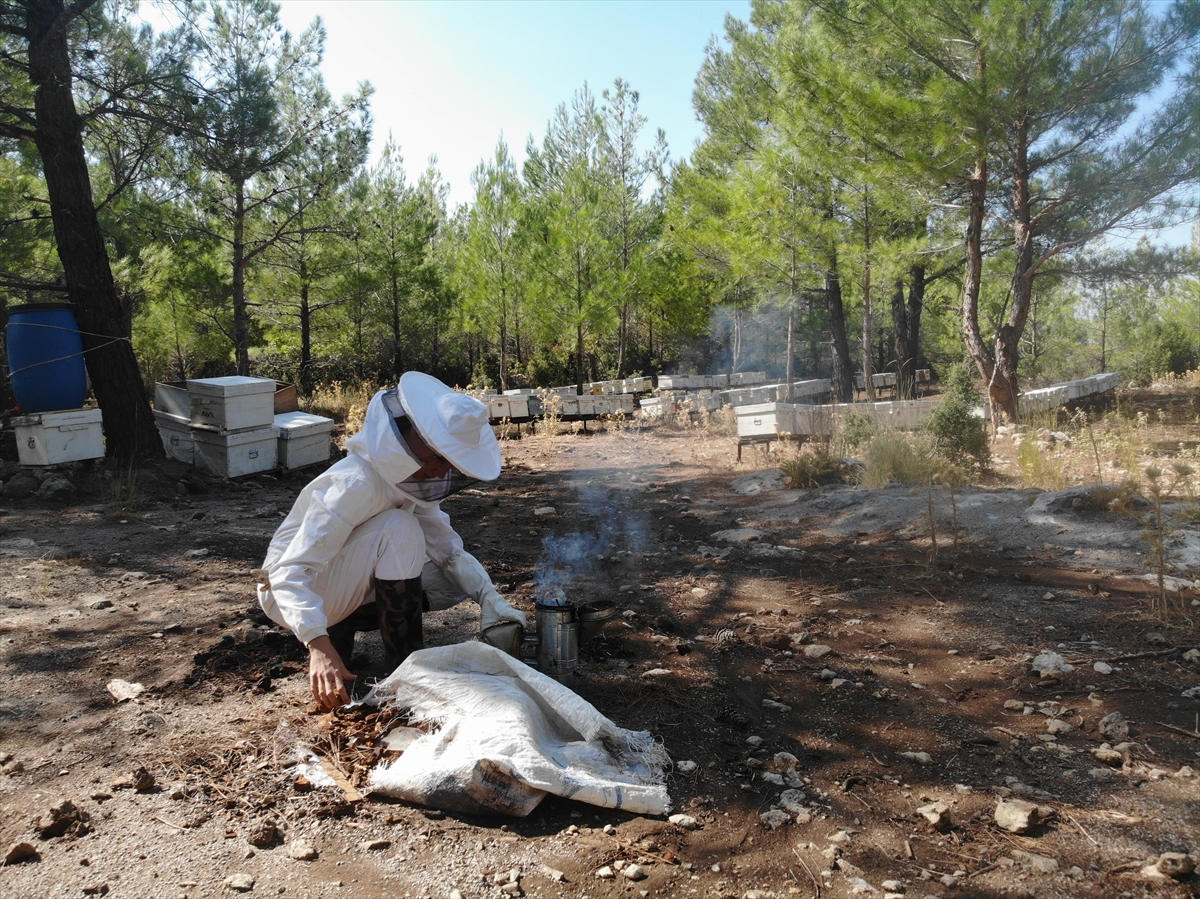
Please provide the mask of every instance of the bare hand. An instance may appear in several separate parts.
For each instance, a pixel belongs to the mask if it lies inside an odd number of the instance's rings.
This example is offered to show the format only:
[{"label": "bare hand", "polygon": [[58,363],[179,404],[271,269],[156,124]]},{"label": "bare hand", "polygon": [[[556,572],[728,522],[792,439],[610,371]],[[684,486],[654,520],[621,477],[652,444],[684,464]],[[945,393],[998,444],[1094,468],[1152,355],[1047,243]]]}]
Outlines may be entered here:
[{"label": "bare hand", "polygon": [[310,685],[313,698],[320,709],[328,711],[350,702],[350,696],[346,686],[346,681],[354,680],[356,676],[346,667],[327,635],[322,635],[309,643],[308,648],[310,653],[309,666]]}]

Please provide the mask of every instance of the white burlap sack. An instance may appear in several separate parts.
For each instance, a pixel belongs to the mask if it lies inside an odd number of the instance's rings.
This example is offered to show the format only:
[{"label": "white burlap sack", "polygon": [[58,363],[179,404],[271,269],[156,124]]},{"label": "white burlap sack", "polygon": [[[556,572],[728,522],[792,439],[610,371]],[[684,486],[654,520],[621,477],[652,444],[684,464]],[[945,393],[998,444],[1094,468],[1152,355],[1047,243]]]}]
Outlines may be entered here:
[{"label": "white burlap sack", "polygon": [[381,764],[371,772],[370,791],[428,806],[466,813],[528,815],[547,792],[599,806],[647,814],[665,814],[671,807],[664,780],[670,761],[664,749],[648,733],[622,730],[567,687],[486,643],[471,642],[413,652],[398,669],[373,689],[364,702],[410,708],[416,721],[436,723],[439,729],[414,741],[395,762]]}]

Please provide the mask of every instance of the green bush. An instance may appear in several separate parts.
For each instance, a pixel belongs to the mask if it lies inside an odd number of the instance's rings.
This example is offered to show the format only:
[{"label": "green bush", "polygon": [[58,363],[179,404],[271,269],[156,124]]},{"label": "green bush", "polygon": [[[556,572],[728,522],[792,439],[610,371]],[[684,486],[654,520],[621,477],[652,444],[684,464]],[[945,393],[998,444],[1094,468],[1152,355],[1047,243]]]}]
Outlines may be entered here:
[{"label": "green bush", "polygon": [[986,464],[990,457],[988,434],[985,421],[975,411],[981,399],[965,366],[960,365],[953,368],[946,378],[947,390],[923,424],[924,430],[934,438],[934,452],[954,465],[962,465],[974,462]]},{"label": "green bush", "polygon": [[875,421],[867,415],[848,410],[842,418],[840,428],[837,435],[840,445],[846,449],[856,449],[864,445],[874,437],[879,429]]}]

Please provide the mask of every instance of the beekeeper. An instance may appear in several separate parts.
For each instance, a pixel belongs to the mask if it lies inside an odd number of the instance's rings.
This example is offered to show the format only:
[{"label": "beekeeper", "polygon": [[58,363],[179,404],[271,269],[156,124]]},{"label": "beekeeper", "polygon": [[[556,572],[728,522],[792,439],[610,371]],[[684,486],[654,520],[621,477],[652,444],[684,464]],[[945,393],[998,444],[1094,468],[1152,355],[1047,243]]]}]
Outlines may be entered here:
[{"label": "beekeeper", "polygon": [[306,485],[275,534],[258,577],[258,598],[266,615],[293,633],[309,650],[309,674],[313,699],[326,710],[350,701],[346,682],[356,677],[348,668],[355,632],[379,629],[391,668],[422,645],[422,611],[445,609],[471,596],[481,605],[481,631],[505,620],[526,624],[525,615],[503,600],[481,563],[467,551],[439,503],[449,495],[475,482],[495,480],[501,469],[501,454],[484,404],[421,372],[406,372],[396,388],[378,392],[370,401],[361,431],[344,442],[348,455]]}]

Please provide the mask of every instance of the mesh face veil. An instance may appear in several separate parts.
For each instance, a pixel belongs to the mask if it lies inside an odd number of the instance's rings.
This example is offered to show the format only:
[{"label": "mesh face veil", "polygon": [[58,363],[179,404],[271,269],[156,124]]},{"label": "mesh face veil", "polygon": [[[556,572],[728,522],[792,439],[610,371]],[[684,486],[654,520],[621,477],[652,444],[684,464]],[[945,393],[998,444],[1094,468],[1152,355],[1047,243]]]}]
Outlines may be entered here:
[{"label": "mesh face veil", "polygon": [[[480,482],[476,479],[466,475],[451,465],[443,476],[422,478],[410,477],[396,483],[397,488],[417,500],[427,503],[437,503],[451,495]],[[407,410],[397,390],[393,388],[384,394],[383,402],[388,411],[393,432],[402,450],[422,467],[430,460],[423,460],[413,448],[407,435],[414,436],[428,447]]]}]

